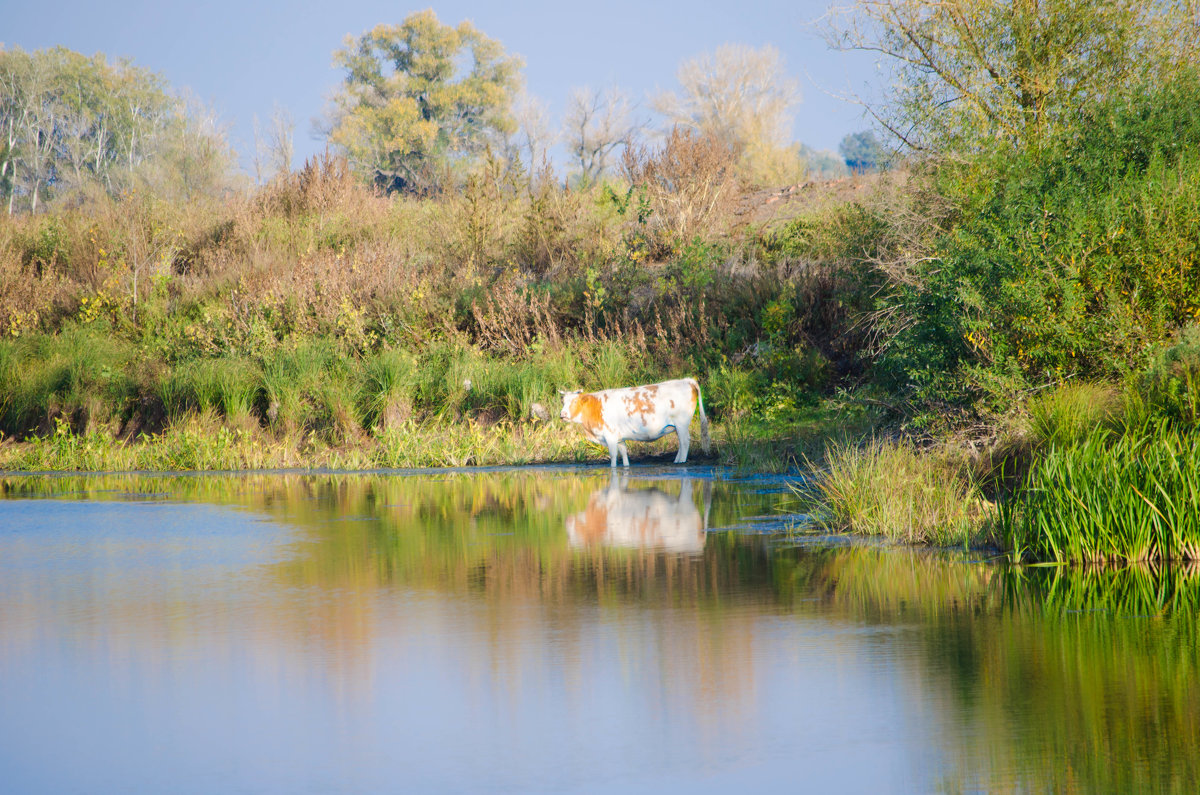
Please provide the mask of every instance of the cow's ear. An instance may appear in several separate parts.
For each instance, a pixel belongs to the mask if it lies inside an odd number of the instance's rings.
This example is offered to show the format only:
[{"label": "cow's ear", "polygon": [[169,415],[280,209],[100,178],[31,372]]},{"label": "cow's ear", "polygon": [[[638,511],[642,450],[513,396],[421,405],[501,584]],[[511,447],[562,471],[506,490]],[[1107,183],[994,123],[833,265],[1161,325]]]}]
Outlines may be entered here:
[{"label": "cow's ear", "polygon": [[570,393],[566,390],[558,389],[560,390],[557,390],[560,397],[565,396]]}]

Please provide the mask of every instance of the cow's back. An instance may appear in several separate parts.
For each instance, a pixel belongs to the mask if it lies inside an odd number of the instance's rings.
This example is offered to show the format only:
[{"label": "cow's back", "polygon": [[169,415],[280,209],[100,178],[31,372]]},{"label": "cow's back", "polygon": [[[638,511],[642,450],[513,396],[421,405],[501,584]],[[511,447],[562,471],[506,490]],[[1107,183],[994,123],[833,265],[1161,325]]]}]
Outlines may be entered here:
[{"label": "cow's back", "polygon": [[623,440],[649,441],[658,438],[671,428],[686,428],[694,414],[699,396],[695,382],[689,379],[680,379],[648,385],[606,390],[594,393],[600,402],[604,426]]}]

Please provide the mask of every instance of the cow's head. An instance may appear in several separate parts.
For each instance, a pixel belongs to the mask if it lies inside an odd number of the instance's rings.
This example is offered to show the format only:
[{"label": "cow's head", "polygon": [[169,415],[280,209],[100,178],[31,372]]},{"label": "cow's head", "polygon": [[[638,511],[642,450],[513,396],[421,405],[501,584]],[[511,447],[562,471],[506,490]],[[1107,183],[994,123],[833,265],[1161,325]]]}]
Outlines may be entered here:
[{"label": "cow's head", "polygon": [[572,421],[572,405],[577,397],[582,393],[578,390],[570,391],[559,390],[559,394],[562,396],[563,404],[560,414],[560,418],[565,421]]}]

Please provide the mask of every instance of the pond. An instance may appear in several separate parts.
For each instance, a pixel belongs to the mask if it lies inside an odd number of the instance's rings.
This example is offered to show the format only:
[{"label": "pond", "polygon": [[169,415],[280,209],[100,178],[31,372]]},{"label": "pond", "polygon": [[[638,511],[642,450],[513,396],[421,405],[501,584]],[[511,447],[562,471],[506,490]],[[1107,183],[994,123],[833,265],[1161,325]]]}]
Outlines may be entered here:
[{"label": "pond", "polygon": [[1190,569],[1106,571],[1008,566],[981,553],[917,550],[820,535],[805,522],[784,477],[741,477],[704,467],[638,467],[614,478],[606,468],[550,467],[460,471],[166,476],[0,476],[0,778],[5,792],[629,792],[763,790],[878,792],[1046,791],[1195,792],[1200,786],[1200,677],[1197,636],[1200,573]]}]

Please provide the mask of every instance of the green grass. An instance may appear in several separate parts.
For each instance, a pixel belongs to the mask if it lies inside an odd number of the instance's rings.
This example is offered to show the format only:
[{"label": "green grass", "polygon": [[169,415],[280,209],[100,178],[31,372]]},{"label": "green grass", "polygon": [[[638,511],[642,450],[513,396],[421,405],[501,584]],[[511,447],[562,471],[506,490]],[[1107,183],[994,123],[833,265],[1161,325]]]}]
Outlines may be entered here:
[{"label": "green grass", "polygon": [[255,408],[258,403],[261,380],[256,363],[246,357],[235,356],[212,359],[190,360],[177,364],[157,384],[157,394],[163,404],[168,417],[179,421],[191,411],[218,413],[231,423],[246,426],[256,424]]},{"label": "green grass", "polygon": [[[548,423],[503,421],[486,425],[473,420],[444,417],[421,420],[408,419],[369,433],[357,431],[351,439],[334,439],[331,434],[315,431],[279,435],[272,430],[229,424],[213,409],[188,413],[158,434],[127,443],[99,429],[75,434],[64,419],[59,421],[55,432],[19,443],[10,441],[0,443],[0,471],[157,471],[286,468],[325,468],[350,469],[515,465],[552,462],[607,463],[607,452],[585,440],[575,427],[556,421]],[[635,445],[632,460],[674,451],[674,435],[649,445]]]},{"label": "green grass", "polygon": [[[298,466],[377,467],[454,466],[562,461],[603,461],[605,456],[568,423],[534,421],[530,409],[538,402],[555,418],[560,388],[603,385],[605,378],[664,377],[647,370],[638,355],[619,343],[576,340],[550,348],[535,347],[522,357],[492,355],[458,339],[442,339],[420,347],[384,349],[361,357],[343,349],[335,338],[312,338],[281,343],[255,356],[236,353],[165,360],[89,328],[0,342],[0,402],[4,425],[0,427],[0,468],[19,470],[231,469]],[[761,434],[734,452],[735,460],[746,461],[774,449]],[[675,443],[674,435],[654,445],[635,445],[634,458],[662,454]],[[106,408],[111,423],[79,423],[79,406],[92,406],[93,420]]]},{"label": "green grass", "polygon": [[44,426],[56,417],[63,417],[76,431],[122,419],[138,389],[138,363],[134,346],[85,327],[74,326],[55,336],[39,335],[0,341],[0,431],[16,436],[22,436]]},{"label": "green grass", "polygon": [[1001,529],[1007,545],[1018,556],[1058,562],[1116,562],[1181,559],[1200,560],[1200,433],[1162,424],[1119,436],[1102,428],[1094,431],[1078,444],[1052,445],[1031,470],[1022,489],[1000,506]]},{"label": "green grass", "polygon": [[321,426],[322,410],[319,398],[322,389],[332,373],[344,368],[343,357],[329,340],[316,338],[281,347],[261,357],[261,403],[259,407],[261,417],[277,436],[284,437],[302,431],[314,431]]},{"label": "green grass", "polygon": [[1105,384],[1083,382],[1075,384],[1064,384],[1052,391],[1035,396],[1028,404],[1028,422],[1031,439],[1035,447],[1051,444],[1070,444],[1085,438],[1096,428],[1112,424],[1118,417],[1120,410],[1120,400],[1116,389]]},{"label": "green grass", "polygon": [[985,503],[976,486],[955,463],[939,452],[920,450],[906,443],[874,440],[864,444],[839,443],[827,450],[825,471],[816,484],[816,497],[824,522],[831,527],[912,543],[929,543],[939,545],[965,545],[978,539],[988,516]]},{"label": "green grass", "polygon": [[410,352],[396,349],[381,352],[365,363],[362,383],[359,395],[359,401],[364,427],[384,429],[394,427],[408,419],[411,414],[415,387],[417,380],[417,360]]}]

